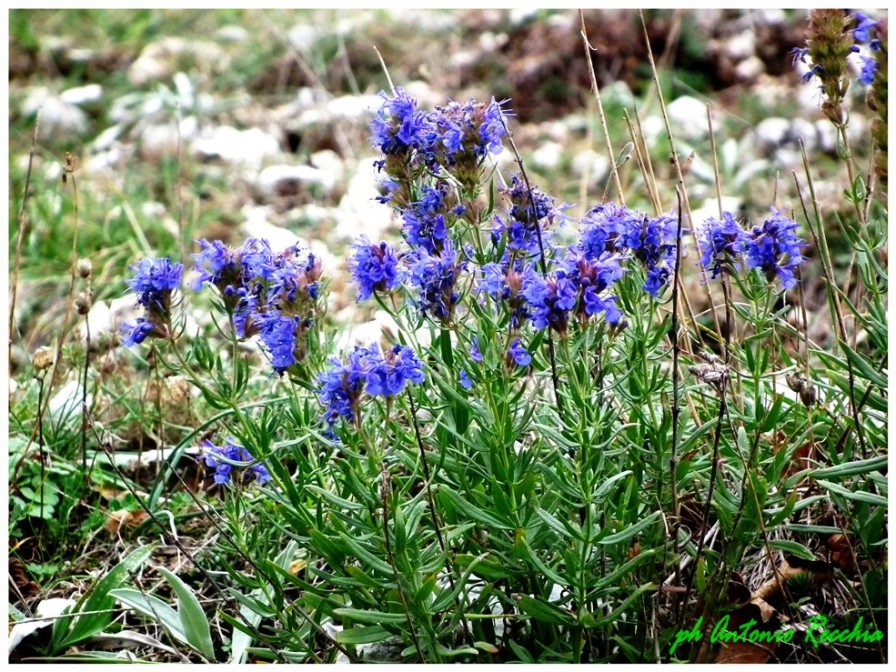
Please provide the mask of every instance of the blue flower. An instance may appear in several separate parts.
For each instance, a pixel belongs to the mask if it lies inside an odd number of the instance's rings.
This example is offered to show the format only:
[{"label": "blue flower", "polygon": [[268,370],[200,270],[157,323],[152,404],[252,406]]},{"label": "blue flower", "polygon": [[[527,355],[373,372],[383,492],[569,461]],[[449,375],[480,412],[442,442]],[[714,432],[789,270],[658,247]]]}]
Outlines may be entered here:
[{"label": "blue flower", "polygon": [[166,308],[170,301],[171,292],[180,287],[183,271],[183,265],[166,258],[158,259],[144,259],[129,268],[136,273],[127,285],[138,295],[138,303],[149,309]]},{"label": "blue flower", "polygon": [[623,315],[616,305],[616,296],[606,293],[624,274],[625,270],[621,265],[619,255],[603,254],[599,259],[589,259],[576,247],[572,247],[561,265],[563,275],[577,286],[578,298],[575,312],[584,320],[603,311],[607,323],[616,325]]},{"label": "blue flower", "polygon": [[462,205],[452,205],[446,180],[438,180],[435,187],[423,184],[420,198],[402,213],[404,224],[403,230],[408,243],[414,247],[423,247],[427,252],[434,254],[441,250],[448,233],[451,219],[458,217],[466,210]]},{"label": "blue flower", "polygon": [[466,389],[471,389],[474,384],[472,380],[469,377],[465,369],[461,369],[459,376],[460,385]]},{"label": "blue flower", "polygon": [[200,445],[208,451],[206,458],[206,465],[215,468],[214,481],[218,484],[227,484],[231,482],[235,466],[218,458],[222,457],[233,462],[255,463],[249,466],[259,484],[271,480],[271,475],[261,462],[256,462],[250,452],[245,448],[236,444],[232,437],[225,442],[224,446],[217,446],[205,439]]},{"label": "blue flower", "polygon": [[450,167],[459,163],[474,164],[479,162],[489,153],[496,154],[503,150],[502,137],[507,133],[501,118],[503,114],[507,114],[494,99],[488,104],[470,100],[464,105],[453,101],[442,107],[436,108],[428,119],[435,130],[433,150],[441,164]]},{"label": "blue flower", "polygon": [[287,252],[277,258],[267,294],[268,305],[288,315],[309,315],[315,311],[315,302],[319,295],[319,282],[321,267],[319,259],[314,254],[308,254],[298,257],[292,255],[299,251]]},{"label": "blue flower", "polygon": [[406,257],[409,263],[408,278],[410,282],[418,291],[417,306],[423,315],[429,315],[446,323],[450,321],[459,298],[459,294],[455,290],[459,275],[465,266],[465,262],[459,262],[453,243],[450,239],[445,241],[444,247],[438,255],[429,254],[425,249],[419,248]]},{"label": "blue flower", "polygon": [[398,259],[392,246],[383,241],[378,244],[372,244],[366,236],[361,235],[354,245],[355,253],[349,258],[348,267],[353,279],[359,286],[357,301],[368,300],[374,293],[391,291],[399,286],[399,276]]},{"label": "blue flower", "polygon": [[523,281],[522,293],[528,303],[533,325],[538,329],[551,328],[562,334],[566,334],[569,312],[575,308],[578,300],[578,291],[575,283],[568,278],[562,270],[547,278],[543,277],[533,269],[529,269]]},{"label": "blue flower", "polygon": [[166,258],[144,259],[131,267],[135,274],[128,282],[130,289],[136,293],[138,304],[144,306],[144,314],[135,325],[125,325],[123,329],[129,333],[124,342],[125,347],[129,347],[141,343],[149,336],[167,338],[171,333],[171,308],[172,292],[180,286],[183,272],[183,265]]},{"label": "blue flower", "polygon": [[482,277],[478,287],[478,293],[490,296],[499,304],[507,306],[511,313],[511,328],[519,328],[529,317],[529,313],[525,299],[522,294],[523,279],[526,273],[522,259],[513,264],[506,262],[499,264],[492,262],[485,264],[481,269]]},{"label": "blue flower", "polygon": [[704,222],[700,245],[701,253],[701,265],[711,270],[713,279],[725,272],[730,272],[735,267],[734,260],[742,252],[747,236],[730,212],[725,211],[722,215],[722,221],[711,217]]},{"label": "blue flower", "polygon": [[587,258],[594,259],[601,257],[604,253],[617,251],[620,239],[632,228],[639,225],[639,219],[630,209],[623,205],[617,205],[614,201],[596,206],[590,210],[582,220],[583,228],[579,239],[582,250]]},{"label": "blue flower", "polygon": [[271,357],[271,364],[277,373],[281,374],[304,358],[302,333],[310,324],[304,319],[298,316],[287,316],[276,310],[271,310],[266,313],[256,315],[260,328],[260,333],[262,344]]},{"label": "blue flower", "polygon": [[860,57],[862,61],[862,67],[859,79],[860,83],[866,86],[870,86],[873,82],[877,68],[877,62],[875,58],[869,57],[862,55]]},{"label": "blue flower", "polygon": [[646,279],[643,289],[655,298],[666,283],[676,262],[676,233],[677,221],[675,217],[664,215],[651,219],[644,218],[641,222],[636,220],[630,223],[621,241],[646,268]]},{"label": "blue flower", "polygon": [[519,338],[516,338],[511,344],[508,353],[511,356],[518,366],[525,367],[529,366],[531,362],[531,355],[523,346]]},{"label": "blue flower", "polygon": [[365,346],[356,346],[348,355],[348,362],[344,363],[335,358],[330,358],[330,368],[318,376],[318,396],[321,403],[326,406],[325,419],[331,427],[342,417],[351,422],[357,418],[358,405],[367,380],[367,367],[366,358],[370,351]]},{"label": "blue flower", "polygon": [[[155,327],[152,322],[141,316],[137,320],[136,324],[125,324],[122,331],[128,333],[123,343],[124,347],[132,347],[143,342],[148,337],[154,334]],[[155,334],[162,336],[164,334]]]},{"label": "blue flower", "polygon": [[393,396],[401,393],[408,382],[421,383],[425,379],[422,369],[422,362],[410,347],[403,345],[396,345],[383,356],[375,343],[368,351],[365,358],[365,364],[367,368],[367,390],[369,394],[376,396]]},{"label": "blue flower", "polygon": [[416,100],[409,96],[400,86],[396,91],[395,96],[390,98],[384,91],[379,94],[385,100],[371,123],[372,144],[384,154],[389,155],[402,154],[418,146],[428,130],[428,123],[425,114],[417,111]]},{"label": "blue flower", "polygon": [[791,289],[798,283],[793,271],[805,260],[800,251],[807,244],[796,235],[797,223],[786,217],[778,210],[770,208],[772,215],[759,227],[754,227],[744,244],[748,268],[759,268],[770,282],[777,273],[785,289]]},{"label": "blue flower", "polygon": [[227,246],[220,240],[210,241],[203,239],[196,242],[203,248],[199,253],[194,255],[195,263],[194,270],[200,273],[192,286],[193,291],[198,291],[207,283],[215,285],[221,291],[222,295],[226,295],[228,291],[232,293],[242,284],[242,266],[239,251]]},{"label": "blue flower", "polygon": [[869,41],[871,30],[875,29],[878,22],[870,18],[860,12],[856,12],[852,14],[857,21],[857,25],[854,31],[854,37],[857,43],[865,43]]},{"label": "blue flower", "polygon": [[479,347],[479,341],[477,336],[473,336],[471,343],[470,352],[470,356],[473,361],[480,363],[483,361],[483,357]]}]

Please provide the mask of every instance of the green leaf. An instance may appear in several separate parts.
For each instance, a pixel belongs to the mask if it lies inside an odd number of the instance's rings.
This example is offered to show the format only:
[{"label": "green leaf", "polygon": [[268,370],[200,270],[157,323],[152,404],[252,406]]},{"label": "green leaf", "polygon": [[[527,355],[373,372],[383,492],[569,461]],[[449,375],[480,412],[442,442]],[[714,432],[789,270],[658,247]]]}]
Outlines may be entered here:
[{"label": "green leaf", "polygon": [[842,340],[838,339],[838,343],[846,355],[848,359],[856,369],[857,374],[881,388],[882,390],[886,390],[888,386],[887,381],[887,376],[879,371],[864,357],[850,347]]},{"label": "green leaf", "polygon": [[825,534],[829,535],[836,534],[840,534],[844,531],[839,528],[833,526],[804,524],[788,524],[783,526],[784,530],[798,533],[811,534]]},{"label": "green leaf", "polygon": [[510,530],[515,528],[504,523],[497,518],[477,507],[467,500],[461,497],[455,492],[449,488],[442,486],[438,491],[440,496],[449,499],[451,504],[455,508],[460,512],[482,524],[499,529]]},{"label": "green leaf", "polygon": [[575,620],[569,613],[562,609],[543,600],[526,595],[522,595],[518,601],[518,605],[521,611],[538,621],[544,622],[555,625],[563,625],[570,626],[575,624]]},{"label": "green leaf", "polygon": [[812,551],[802,544],[788,540],[780,539],[773,539],[768,542],[770,547],[790,554],[805,560],[814,561],[818,559]]},{"label": "green leaf", "polygon": [[367,627],[357,627],[340,631],[336,633],[336,641],[343,644],[350,645],[367,644],[382,641],[392,636],[392,633],[380,626],[375,625]]},{"label": "green leaf", "polygon": [[876,471],[886,471],[888,464],[888,456],[885,455],[880,457],[844,463],[839,465],[813,470],[809,472],[808,477],[818,480],[820,478],[841,478],[868,473]]},{"label": "green leaf", "polygon": [[[66,634],[61,634],[72,621],[67,618],[58,618],[53,628],[54,649],[60,652],[103,631],[112,621],[112,612],[115,606],[115,598],[110,594],[112,590],[120,587],[127,578],[129,573],[140,567],[149,557],[155,545],[148,545],[139,547],[126,556],[122,561],[107,574],[96,582],[88,592],[72,609],[72,613],[75,617],[74,623]],[[88,612],[83,615],[76,615],[81,612]]]},{"label": "green leaf", "polygon": [[162,626],[176,639],[185,644],[189,644],[182,627],[181,620],[177,612],[166,603],[153,595],[145,594],[139,590],[128,588],[121,588],[110,591],[110,595],[126,606],[137,611]]},{"label": "green leaf", "polygon": [[830,493],[837,494],[851,500],[874,505],[887,507],[888,503],[887,499],[879,495],[862,491],[853,491],[831,482],[823,480],[817,480],[818,484]]},{"label": "green leaf", "polygon": [[385,623],[398,624],[402,625],[407,623],[407,619],[404,613],[394,613],[372,610],[368,610],[345,607],[335,609],[334,614],[345,617],[358,622],[379,625]]},{"label": "green leaf", "polygon": [[639,533],[653,524],[660,517],[660,512],[656,511],[639,522],[619,532],[597,540],[597,543],[604,545],[613,544],[627,541],[635,536]]},{"label": "green leaf", "polygon": [[178,613],[181,621],[182,629],[187,639],[187,643],[210,662],[215,662],[215,654],[210,632],[208,619],[199,602],[191,590],[177,575],[163,567],[159,567],[158,570],[170,584],[178,599]]}]

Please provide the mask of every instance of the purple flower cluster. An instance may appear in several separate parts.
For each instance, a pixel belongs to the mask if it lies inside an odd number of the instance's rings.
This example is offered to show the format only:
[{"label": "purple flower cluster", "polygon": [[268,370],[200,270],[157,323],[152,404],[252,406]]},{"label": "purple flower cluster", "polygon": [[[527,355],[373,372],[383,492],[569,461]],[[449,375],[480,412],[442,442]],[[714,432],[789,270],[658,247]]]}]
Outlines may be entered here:
[{"label": "purple flower cluster", "polygon": [[583,257],[593,261],[613,253],[629,254],[643,263],[646,273],[644,290],[656,298],[667,283],[676,261],[676,218],[667,214],[650,219],[646,215],[632,212],[628,207],[610,202],[596,206],[583,219],[584,227],[579,239]]},{"label": "purple flower cluster", "polygon": [[143,342],[148,337],[168,338],[171,333],[171,308],[172,292],[180,286],[183,272],[183,265],[166,258],[159,259],[144,259],[131,267],[135,277],[128,281],[129,288],[137,294],[138,304],[144,306],[144,315],[138,318],[137,323],[133,325],[125,325],[124,329],[128,332],[123,344],[128,348]]},{"label": "purple flower cluster", "polygon": [[431,254],[441,250],[447,237],[453,221],[464,213],[465,207],[455,203],[449,192],[449,184],[443,180],[438,180],[435,187],[423,184],[420,200],[411,204],[402,214],[404,222],[403,232],[408,243],[414,247],[421,247]]},{"label": "purple flower cluster", "polygon": [[700,245],[701,251],[701,264],[712,271],[712,279],[723,273],[730,273],[738,267],[736,261],[739,256],[745,256],[747,267],[760,269],[770,281],[777,275],[786,289],[791,289],[798,283],[793,271],[803,262],[802,248],[807,244],[796,235],[797,223],[785,216],[775,208],[771,208],[771,216],[760,226],[753,227],[750,232],[744,231],[730,212],[724,212],[721,221],[712,217],[704,223]]},{"label": "purple flower cluster", "polygon": [[[487,155],[502,152],[502,138],[506,132],[501,116],[509,114],[494,98],[489,104],[471,100],[464,104],[453,102],[427,113],[418,110],[416,100],[399,87],[392,98],[382,91],[383,103],[371,123],[372,144],[384,154],[385,158],[376,164],[379,169],[384,169],[391,179],[389,195],[383,200],[391,200],[402,187],[407,187],[410,176],[425,169],[436,173],[440,167],[447,168],[464,188],[474,188],[479,178],[479,168]],[[411,201],[407,189],[398,203],[404,208]]]},{"label": "purple flower cluster", "polygon": [[394,97],[390,98],[384,91],[379,94],[384,101],[370,125],[372,136],[371,143],[385,155],[407,154],[411,149],[420,147],[422,137],[428,133],[429,125],[426,114],[417,110],[416,100],[409,96],[404,89],[398,88]]},{"label": "purple flower cluster", "polygon": [[331,427],[341,417],[350,422],[360,422],[359,407],[362,394],[366,391],[369,395],[390,397],[400,394],[409,382],[420,383],[424,381],[423,364],[411,348],[405,345],[396,345],[384,354],[376,343],[370,346],[356,345],[348,354],[348,361],[344,362],[336,358],[330,358],[330,368],[318,376],[318,394],[320,402],[327,408],[324,417]]},{"label": "purple flower cluster", "polygon": [[625,206],[610,202],[595,206],[585,216],[581,222],[584,226],[580,238],[580,243],[583,253],[589,258],[598,258],[605,253],[614,253],[621,249],[620,239],[624,237],[629,230],[640,226],[640,222],[637,216]]},{"label": "purple flower cluster", "polygon": [[791,289],[798,283],[793,271],[805,260],[801,252],[806,243],[796,235],[797,223],[783,215],[780,211],[772,207],[770,217],[760,226],[754,227],[745,240],[744,250],[748,267],[760,269],[770,281],[776,275],[780,278],[785,289]]},{"label": "purple flower cluster", "polygon": [[232,437],[227,440],[223,446],[217,446],[208,440],[204,440],[200,445],[208,451],[206,458],[206,466],[215,468],[214,481],[218,484],[227,484],[231,482],[233,475],[233,470],[236,466],[230,462],[251,463],[243,466],[248,466],[258,482],[263,483],[271,479],[270,473],[260,461],[256,462],[250,452],[245,448],[237,444]]},{"label": "purple flower cluster", "polygon": [[[853,34],[855,40],[857,44],[852,48],[855,53],[860,51],[858,44],[864,44],[868,43],[872,51],[880,51],[880,41],[871,37],[873,31],[877,30],[877,22],[860,12],[856,12],[852,15],[856,20],[857,24]],[[877,62],[875,58],[864,55],[860,55],[862,66],[859,78],[860,83],[866,86],[870,86],[874,79],[877,68]]]},{"label": "purple flower cluster", "polygon": [[318,312],[317,302],[320,291],[321,264],[319,259],[297,245],[275,254],[267,241],[250,238],[240,248],[229,248],[219,241],[198,241],[202,251],[195,256],[196,270],[200,273],[193,288],[198,289],[209,283],[217,289],[227,310],[232,314],[237,336],[242,339],[258,334],[276,372],[282,373],[305,358],[305,336]]},{"label": "purple flower cluster", "polygon": [[392,246],[383,241],[377,244],[372,244],[367,236],[361,235],[353,246],[355,251],[349,260],[348,267],[353,279],[359,286],[357,301],[368,300],[375,293],[389,292],[399,286],[399,270],[398,259]]},{"label": "purple flower cluster", "polygon": [[730,212],[723,212],[722,219],[710,218],[705,221],[700,244],[701,254],[701,264],[712,272],[713,279],[726,272],[730,273],[737,268],[735,260],[743,251],[747,236]]},{"label": "purple flower cluster", "polygon": [[514,175],[510,186],[501,190],[509,201],[509,205],[506,216],[496,215],[492,235],[494,244],[500,248],[502,240],[506,237],[506,249],[513,253],[517,253],[529,256],[540,256],[542,246],[546,251],[549,247],[550,229],[554,222],[562,217],[552,198],[536,187],[531,188],[531,195],[524,180],[518,175]]},{"label": "purple flower cluster", "polygon": [[488,295],[499,304],[507,307],[511,316],[511,328],[516,329],[520,328],[529,317],[528,305],[522,293],[524,277],[526,276],[526,267],[522,260],[512,263],[508,261],[501,264],[491,262],[484,265],[481,269],[481,278],[478,288],[478,293]]},{"label": "purple flower cluster", "polygon": [[466,267],[466,262],[459,259],[453,243],[450,239],[445,242],[443,249],[437,254],[431,254],[423,248],[418,248],[409,253],[406,258],[409,265],[407,275],[410,284],[417,289],[416,305],[422,314],[430,316],[446,323],[450,322],[459,299],[459,295],[456,288],[460,272]]}]

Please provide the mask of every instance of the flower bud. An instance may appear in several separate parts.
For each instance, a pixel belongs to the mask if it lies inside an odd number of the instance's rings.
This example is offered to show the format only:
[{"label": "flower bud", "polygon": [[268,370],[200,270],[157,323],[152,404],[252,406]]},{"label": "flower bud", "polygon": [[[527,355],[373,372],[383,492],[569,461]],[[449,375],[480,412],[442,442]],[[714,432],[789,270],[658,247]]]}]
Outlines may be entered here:
[{"label": "flower bud", "polygon": [[77,265],[77,270],[78,274],[82,279],[86,279],[90,277],[92,273],[92,265],[91,260],[84,258],[78,260]]},{"label": "flower bud", "polygon": [[798,372],[794,372],[794,373],[786,375],[785,378],[789,388],[793,391],[799,393],[805,388],[805,381],[802,375]]},{"label": "flower bud", "polygon": [[75,306],[78,314],[83,316],[89,313],[91,306],[91,292],[81,292],[75,300]]},{"label": "flower bud", "polygon": [[803,404],[808,408],[817,403],[817,397],[815,387],[808,383],[800,392],[800,398]]},{"label": "flower bud", "polygon": [[44,346],[37,349],[34,354],[32,362],[36,371],[38,372],[42,372],[51,367],[55,358],[53,349],[46,346]]}]

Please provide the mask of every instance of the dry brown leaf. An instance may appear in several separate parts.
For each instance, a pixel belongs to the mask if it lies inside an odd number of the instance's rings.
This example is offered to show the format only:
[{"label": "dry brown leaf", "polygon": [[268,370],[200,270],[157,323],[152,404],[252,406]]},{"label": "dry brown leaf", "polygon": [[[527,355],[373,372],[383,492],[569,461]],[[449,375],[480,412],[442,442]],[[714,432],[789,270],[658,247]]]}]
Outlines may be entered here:
[{"label": "dry brown leaf", "polygon": [[137,527],[147,519],[148,515],[145,511],[137,511],[117,510],[109,514],[104,528],[111,534],[117,534],[121,532],[122,527],[131,528]]}]

